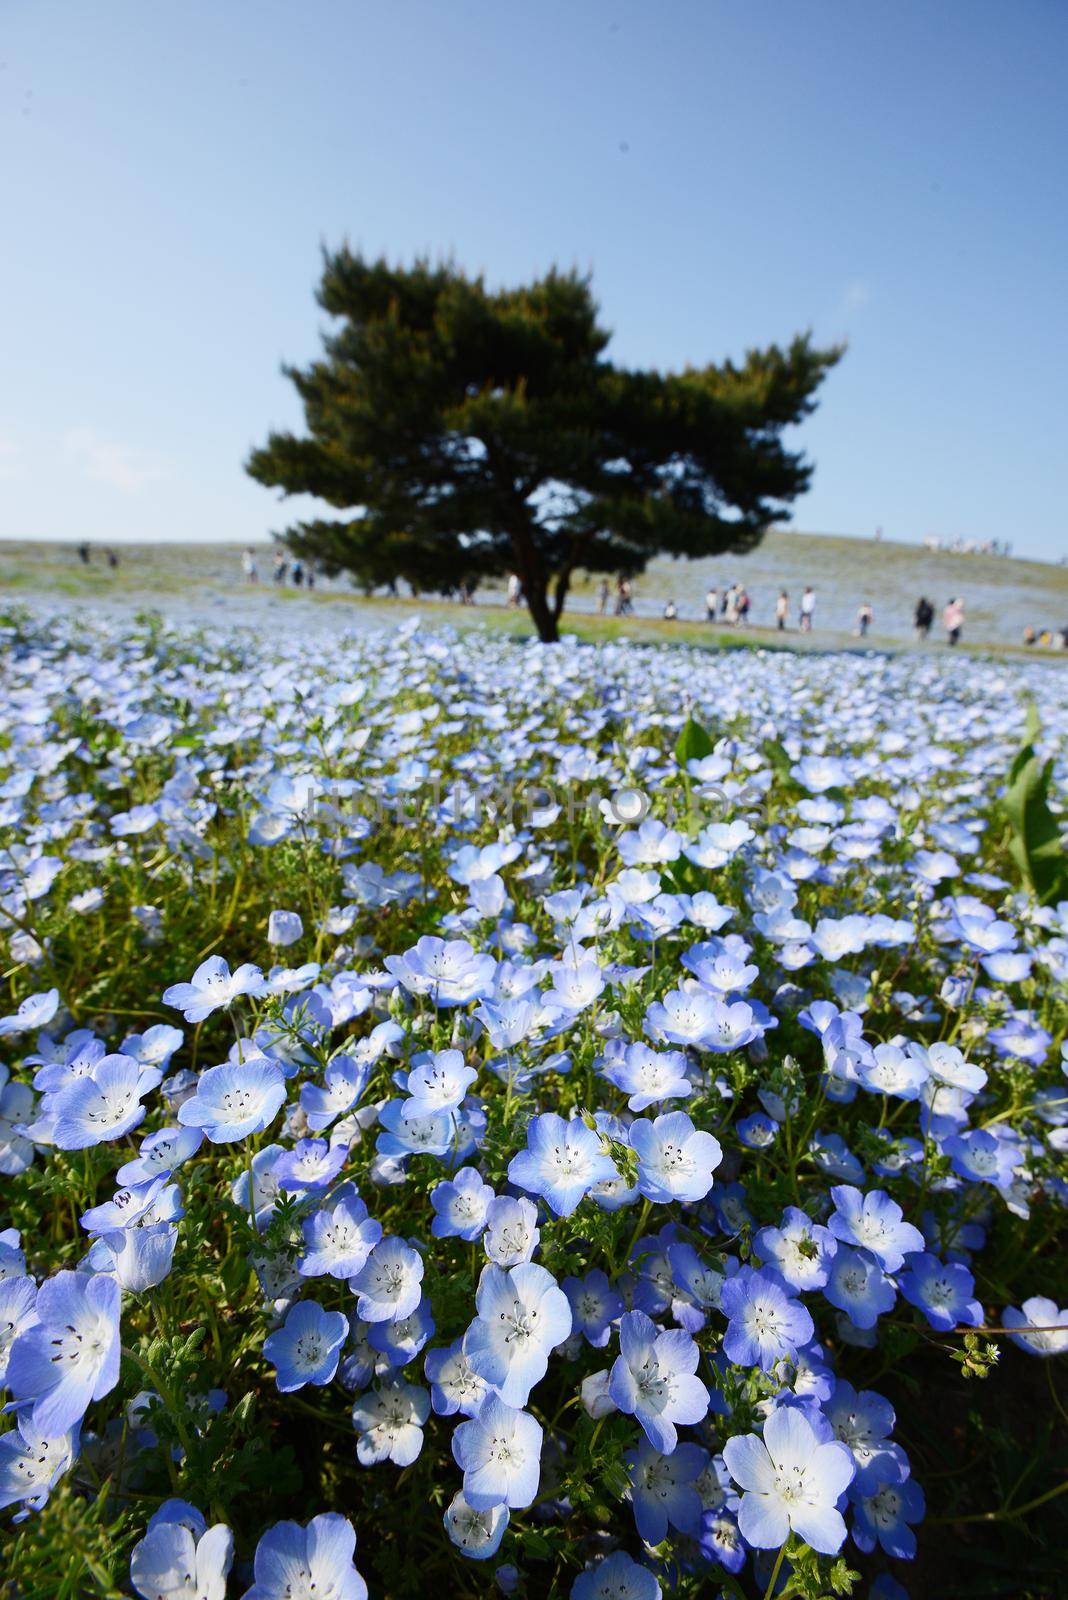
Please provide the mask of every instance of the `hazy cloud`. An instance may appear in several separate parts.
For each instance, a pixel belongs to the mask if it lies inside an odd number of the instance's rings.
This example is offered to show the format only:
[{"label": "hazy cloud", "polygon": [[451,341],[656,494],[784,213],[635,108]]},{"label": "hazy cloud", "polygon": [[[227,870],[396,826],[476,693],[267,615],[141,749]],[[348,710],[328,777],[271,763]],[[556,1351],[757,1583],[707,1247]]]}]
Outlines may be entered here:
[{"label": "hazy cloud", "polygon": [[0,480],[11,479],[17,475],[18,468],[19,448],[15,442],[7,436],[0,434]]},{"label": "hazy cloud", "polygon": [[107,484],[126,494],[134,494],[145,485],[166,476],[166,462],[156,454],[120,444],[103,437],[90,427],[82,426],[69,430],[63,437],[63,447],[66,455],[77,464],[89,479]]}]

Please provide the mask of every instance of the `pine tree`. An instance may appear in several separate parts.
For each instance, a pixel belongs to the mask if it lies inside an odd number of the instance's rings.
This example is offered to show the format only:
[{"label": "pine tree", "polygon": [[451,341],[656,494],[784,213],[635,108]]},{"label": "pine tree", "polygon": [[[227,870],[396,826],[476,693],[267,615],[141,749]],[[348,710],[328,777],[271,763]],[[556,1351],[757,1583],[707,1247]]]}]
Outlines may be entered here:
[{"label": "pine tree", "polygon": [[334,575],[345,570],[367,589],[403,578],[418,591],[442,591],[515,572],[541,639],[553,642],[574,572],[637,574],[656,553],[693,557],[752,549],[809,484],[812,467],[782,445],[782,432],[814,410],[816,390],[842,350],[814,348],[808,336],[747,354],[744,361],[667,373],[624,369],[604,357],[610,335],[598,322],[589,279],[555,270],[527,286],[492,292],[451,265],[419,261],[409,269],[367,260],[346,248],[325,255],[318,301],[338,324],[324,339],[324,356],[304,370],[285,368],[303,402],[308,436],[274,433],[247,461],[247,471],[265,486],[316,496],[345,515],[298,523],[282,535],[290,549]]}]

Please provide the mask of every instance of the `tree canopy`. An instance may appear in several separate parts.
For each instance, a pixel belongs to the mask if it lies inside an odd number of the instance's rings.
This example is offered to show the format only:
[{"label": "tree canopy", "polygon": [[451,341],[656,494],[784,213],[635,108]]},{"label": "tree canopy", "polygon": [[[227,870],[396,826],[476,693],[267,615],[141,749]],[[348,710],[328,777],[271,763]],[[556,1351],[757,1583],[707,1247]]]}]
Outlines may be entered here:
[{"label": "tree canopy", "polygon": [[783,432],[812,412],[820,383],[843,351],[815,348],[809,335],[747,353],[744,360],[669,372],[627,369],[605,358],[611,334],[600,324],[589,278],[554,270],[528,285],[491,291],[450,264],[419,260],[410,268],[367,259],[345,247],[325,254],[318,303],[338,322],[324,337],[324,355],[305,369],[285,367],[304,405],[308,436],[274,432],[247,462],[248,473],[265,486],[321,499],[344,515],[296,523],[282,534],[289,548],[333,574],[346,571],[367,588],[404,579],[420,590],[441,590],[515,572],[541,639],[554,640],[574,572],[637,574],[658,553],[690,558],[749,550],[809,485],[812,465],[783,444]]}]

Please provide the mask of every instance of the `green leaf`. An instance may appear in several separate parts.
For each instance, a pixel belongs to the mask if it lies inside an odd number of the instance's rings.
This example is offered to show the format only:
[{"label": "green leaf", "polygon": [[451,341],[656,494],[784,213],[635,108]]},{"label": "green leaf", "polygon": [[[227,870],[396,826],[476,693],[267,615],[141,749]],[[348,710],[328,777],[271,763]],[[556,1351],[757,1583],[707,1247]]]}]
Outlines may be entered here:
[{"label": "green leaf", "polygon": [[1006,790],[999,803],[1010,829],[1008,853],[1024,886],[1030,889],[1042,904],[1068,895],[1068,859],[1061,838],[1061,828],[1048,803],[1053,767],[1052,759],[1042,763],[1035,752],[1034,743],[1042,731],[1034,701],[1027,705],[1024,740],[1010,767]]},{"label": "green leaf", "polygon": [[681,731],[675,747],[675,756],[679,766],[684,771],[689,760],[700,760],[713,753],[713,744],[707,732],[691,715],[687,720]]}]

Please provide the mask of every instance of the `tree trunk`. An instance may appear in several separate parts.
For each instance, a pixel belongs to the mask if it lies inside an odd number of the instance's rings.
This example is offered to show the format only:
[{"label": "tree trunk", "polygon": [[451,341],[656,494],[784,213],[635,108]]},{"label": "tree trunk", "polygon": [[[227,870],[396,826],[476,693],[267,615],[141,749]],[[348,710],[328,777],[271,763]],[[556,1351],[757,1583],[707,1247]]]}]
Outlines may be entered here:
[{"label": "tree trunk", "polygon": [[558,614],[549,606],[546,587],[543,581],[540,585],[524,584],[524,591],[529,612],[536,627],[541,641],[545,643],[555,643],[559,641],[558,622]]},{"label": "tree trunk", "polygon": [[552,612],[554,620],[558,623],[563,611],[567,594],[569,590],[572,568],[569,566],[562,569],[558,574],[555,586]]}]

